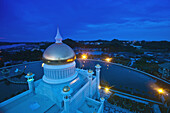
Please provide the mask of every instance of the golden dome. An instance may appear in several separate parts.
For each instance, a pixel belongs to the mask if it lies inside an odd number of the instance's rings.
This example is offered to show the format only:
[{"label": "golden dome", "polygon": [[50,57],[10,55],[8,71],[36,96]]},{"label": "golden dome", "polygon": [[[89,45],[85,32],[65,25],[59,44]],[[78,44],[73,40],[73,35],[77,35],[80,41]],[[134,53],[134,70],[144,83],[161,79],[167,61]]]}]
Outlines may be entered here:
[{"label": "golden dome", "polygon": [[30,76],[34,74],[30,72],[29,72],[28,71],[27,76]]},{"label": "golden dome", "polygon": [[101,100],[104,100],[103,96],[102,98],[101,96]]},{"label": "golden dome", "polygon": [[70,47],[67,45],[63,43],[62,44],[62,39],[60,34],[59,31],[58,32],[55,38],[56,39],[56,43],[55,43],[51,45],[45,50],[43,54],[43,58],[42,58],[45,64],[46,62],[46,64],[59,65],[69,63],[75,61],[76,57],[74,52],[71,47]]},{"label": "golden dome", "polygon": [[63,92],[67,92],[70,91],[70,87],[68,86],[64,86],[63,91]]},{"label": "golden dome", "polygon": [[93,73],[93,70],[89,69],[88,72],[89,73]]},{"label": "golden dome", "polygon": [[97,63],[96,67],[100,67],[99,63],[98,65]]}]

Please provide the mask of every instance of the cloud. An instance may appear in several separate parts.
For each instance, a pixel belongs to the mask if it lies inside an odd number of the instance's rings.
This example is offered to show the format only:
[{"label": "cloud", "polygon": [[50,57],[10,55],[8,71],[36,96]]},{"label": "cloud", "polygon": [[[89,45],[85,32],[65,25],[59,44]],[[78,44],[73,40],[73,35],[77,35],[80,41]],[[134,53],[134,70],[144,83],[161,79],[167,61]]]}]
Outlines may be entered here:
[{"label": "cloud", "polygon": [[28,40],[44,40],[48,39],[53,40],[53,36],[55,35],[58,24],[64,37],[75,37],[78,39],[86,37],[93,38],[93,39],[106,36],[110,38],[113,38],[113,33],[121,38],[125,37],[119,35],[127,33],[126,37],[130,37],[131,37],[134,32],[149,30],[154,35],[151,37],[155,37],[154,30],[161,34],[163,30],[166,31],[167,39],[170,34],[168,34],[169,27],[170,23],[170,15],[169,11],[170,9],[169,4],[170,4],[169,0],[135,0],[123,0],[119,1],[111,0],[74,0],[70,1],[60,0],[54,0],[48,1],[40,0],[42,1],[28,0],[12,1],[4,0],[2,4],[0,4],[4,7],[0,7],[0,13],[2,14],[2,18],[0,18],[0,36],[5,37],[9,40],[23,40],[23,37]]},{"label": "cloud", "polygon": [[115,28],[120,29],[121,27],[121,29],[123,28],[128,29],[126,28],[131,29],[141,29],[154,28],[152,29],[156,28],[160,28],[165,27],[163,28],[170,27],[170,21],[151,21],[147,20],[143,21],[136,19],[130,19],[129,21],[122,23],[114,23],[98,24],[87,24],[86,27],[94,29],[100,29],[98,30],[103,29],[107,29],[105,28],[110,29],[117,29]]}]

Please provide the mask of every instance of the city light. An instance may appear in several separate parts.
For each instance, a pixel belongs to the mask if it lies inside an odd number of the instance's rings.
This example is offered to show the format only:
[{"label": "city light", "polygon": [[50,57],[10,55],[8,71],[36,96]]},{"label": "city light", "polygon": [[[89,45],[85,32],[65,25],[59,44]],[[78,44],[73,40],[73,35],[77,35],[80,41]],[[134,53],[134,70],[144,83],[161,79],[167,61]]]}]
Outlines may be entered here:
[{"label": "city light", "polygon": [[107,87],[105,87],[105,92],[108,93],[109,92],[109,88]]},{"label": "city light", "polygon": [[44,65],[44,63],[42,63],[42,68]]},{"label": "city light", "polygon": [[87,59],[87,55],[85,54],[83,54],[82,57],[82,59]]},{"label": "city light", "polygon": [[113,58],[106,58],[105,61],[110,62],[112,59]]},{"label": "city light", "polygon": [[158,89],[159,94],[160,93],[163,93],[164,92],[163,89],[159,88],[161,89]]},{"label": "city light", "polygon": [[68,59],[67,62],[71,62],[75,59]]},{"label": "city light", "polygon": [[101,89],[101,86],[98,86],[99,89]]}]

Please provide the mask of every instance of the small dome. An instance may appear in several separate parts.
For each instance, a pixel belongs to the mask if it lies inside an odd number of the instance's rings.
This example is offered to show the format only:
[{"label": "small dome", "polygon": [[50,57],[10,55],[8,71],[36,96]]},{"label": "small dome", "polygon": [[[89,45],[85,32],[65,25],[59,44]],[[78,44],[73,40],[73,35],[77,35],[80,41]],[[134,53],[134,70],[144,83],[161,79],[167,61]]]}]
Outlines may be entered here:
[{"label": "small dome", "polygon": [[93,73],[93,70],[89,69],[88,72],[89,73]]},{"label": "small dome", "polygon": [[29,72],[28,71],[27,76],[30,76],[34,74],[30,72]]},{"label": "small dome", "polygon": [[69,63],[75,61],[76,57],[74,52],[71,47],[70,47],[67,45],[63,43],[62,42],[62,38],[59,32],[59,29],[57,32],[56,38],[55,36],[56,41],[57,42],[53,44],[46,49],[43,54],[43,58],[42,58],[44,63],[54,65],[60,65]]},{"label": "small dome", "polygon": [[96,67],[100,67],[99,63],[98,65],[97,63]]},{"label": "small dome", "polygon": [[70,91],[70,87],[68,86],[64,86],[63,91],[64,92],[69,92]]}]

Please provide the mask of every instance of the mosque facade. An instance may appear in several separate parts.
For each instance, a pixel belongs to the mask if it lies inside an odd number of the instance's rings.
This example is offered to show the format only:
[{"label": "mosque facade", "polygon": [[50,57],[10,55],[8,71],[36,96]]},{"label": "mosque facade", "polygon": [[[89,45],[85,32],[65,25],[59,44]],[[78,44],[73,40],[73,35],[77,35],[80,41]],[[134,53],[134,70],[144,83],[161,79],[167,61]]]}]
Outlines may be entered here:
[{"label": "mosque facade", "polygon": [[29,73],[25,76],[28,82],[29,90],[22,93],[6,101],[1,104],[2,112],[11,113],[49,113],[102,113],[104,108],[104,98],[100,97],[99,89],[100,83],[100,69],[101,67],[98,63],[95,67],[96,75],[91,69],[87,70],[76,68],[76,63],[75,61],[76,57],[74,51],[67,45],[62,42],[62,38],[58,30],[55,38],[56,42],[48,47],[44,52],[42,57],[43,61],[43,65],[44,73],[43,78],[37,81],[34,81],[34,74]]}]

